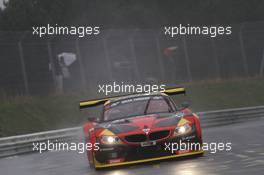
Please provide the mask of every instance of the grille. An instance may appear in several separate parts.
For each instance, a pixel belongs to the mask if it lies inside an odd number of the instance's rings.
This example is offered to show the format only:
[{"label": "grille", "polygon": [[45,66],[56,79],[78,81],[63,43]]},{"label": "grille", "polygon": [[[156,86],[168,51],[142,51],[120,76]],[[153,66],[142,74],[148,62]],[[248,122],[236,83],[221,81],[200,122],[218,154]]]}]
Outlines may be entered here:
[{"label": "grille", "polygon": [[142,134],[137,134],[133,135],[125,136],[125,140],[128,142],[142,142],[146,141],[147,137],[146,139],[146,135]]},{"label": "grille", "polygon": [[157,140],[165,138],[170,134],[170,131],[168,130],[163,130],[165,131],[160,131],[154,132],[149,134],[149,139],[152,140]]}]

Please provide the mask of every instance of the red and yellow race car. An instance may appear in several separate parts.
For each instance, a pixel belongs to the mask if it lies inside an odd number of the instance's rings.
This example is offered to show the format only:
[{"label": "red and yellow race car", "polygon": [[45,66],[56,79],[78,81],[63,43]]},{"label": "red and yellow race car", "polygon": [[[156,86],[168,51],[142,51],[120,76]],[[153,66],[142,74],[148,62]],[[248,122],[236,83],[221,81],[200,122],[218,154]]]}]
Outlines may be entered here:
[{"label": "red and yellow race car", "polygon": [[99,105],[103,105],[102,117],[98,118],[90,118],[88,122],[83,126],[86,143],[91,143],[94,147],[86,152],[90,165],[95,168],[100,168],[144,162],[167,159],[172,158],[199,154],[203,154],[203,150],[201,149],[202,141],[201,128],[199,119],[197,115],[191,112],[186,102],[178,108],[170,97],[170,95],[181,94],[185,93],[185,89],[181,87],[163,90],[163,92],[155,92],[147,94],[140,94],[121,96],[95,100],[81,101],[80,108],[84,108]]}]

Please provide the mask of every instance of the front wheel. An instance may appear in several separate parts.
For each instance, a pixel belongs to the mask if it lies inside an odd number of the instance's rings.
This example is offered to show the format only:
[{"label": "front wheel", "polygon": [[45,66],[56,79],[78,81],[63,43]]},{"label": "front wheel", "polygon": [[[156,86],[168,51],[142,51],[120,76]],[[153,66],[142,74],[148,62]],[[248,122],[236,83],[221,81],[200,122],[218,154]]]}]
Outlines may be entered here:
[{"label": "front wheel", "polygon": [[94,160],[94,156],[92,152],[91,152],[87,154],[88,158],[89,165],[91,169],[97,170],[96,166],[95,168]]}]

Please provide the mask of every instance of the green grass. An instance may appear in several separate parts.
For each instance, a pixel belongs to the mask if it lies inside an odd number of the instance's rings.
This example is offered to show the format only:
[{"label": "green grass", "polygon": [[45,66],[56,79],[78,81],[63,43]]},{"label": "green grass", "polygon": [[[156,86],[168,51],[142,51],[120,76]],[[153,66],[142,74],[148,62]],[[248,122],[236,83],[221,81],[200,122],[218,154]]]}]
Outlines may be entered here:
[{"label": "green grass", "polygon": [[200,82],[188,84],[186,86],[187,91],[187,95],[191,99],[192,109],[196,111],[202,111],[222,109],[228,108],[232,108],[252,106],[264,105],[264,79],[257,78],[255,79],[243,79],[224,81],[218,81]]},{"label": "green grass", "polygon": [[[82,124],[89,115],[93,115],[94,111],[89,113],[85,112],[80,112],[78,108],[78,101],[84,96],[76,95],[66,95],[56,96],[53,95],[49,96],[44,96],[29,97],[25,96],[9,97],[4,97],[0,98],[0,136],[6,136],[29,133],[76,126]],[[251,106],[264,105],[264,79],[256,78],[252,79],[243,79],[219,81],[212,81],[194,82],[185,84],[187,92],[187,100],[191,102],[191,108],[195,111],[202,111],[242,107]],[[181,99],[183,97],[174,97],[177,99]],[[90,95],[86,95],[88,99]]]},{"label": "green grass", "polygon": [[36,97],[32,97],[18,96],[18,97],[6,99],[1,102],[0,107],[0,124],[1,134],[5,136],[8,135],[14,135],[34,132],[67,127],[71,126],[75,126],[79,124],[83,120],[81,116],[77,105],[78,105],[77,97],[71,96],[58,96]]}]

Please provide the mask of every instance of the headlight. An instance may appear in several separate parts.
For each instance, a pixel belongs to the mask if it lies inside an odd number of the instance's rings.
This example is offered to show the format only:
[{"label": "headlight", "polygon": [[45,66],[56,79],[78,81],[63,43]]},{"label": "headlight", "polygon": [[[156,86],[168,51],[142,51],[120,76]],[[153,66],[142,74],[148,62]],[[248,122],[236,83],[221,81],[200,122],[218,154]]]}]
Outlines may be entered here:
[{"label": "headlight", "polygon": [[192,129],[190,125],[186,123],[186,124],[183,125],[175,128],[174,132],[174,136],[183,135],[189,133],[191,130]]},{"label": "headlight", "polygon": [[101,143],[106,144],[119,144],[123,142],[119,139],[119,137],[118,136],[102,136],[101,141]]}]

